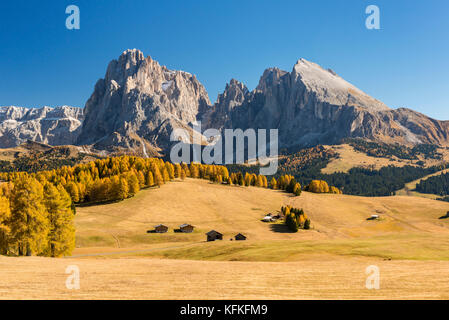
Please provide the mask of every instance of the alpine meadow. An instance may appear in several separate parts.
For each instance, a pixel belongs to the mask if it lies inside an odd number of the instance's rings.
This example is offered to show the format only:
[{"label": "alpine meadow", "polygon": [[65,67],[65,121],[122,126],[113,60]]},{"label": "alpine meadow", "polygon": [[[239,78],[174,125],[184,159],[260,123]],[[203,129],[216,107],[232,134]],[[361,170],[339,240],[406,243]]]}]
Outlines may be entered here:
[{"label": "alpine meadow", "polygon": [[[316,315],[322,309],[301,300],[449,300],[449,126],[448,98],[449,44],[447,40],[449,3],[445,0],[419,1],[301,0],[186,1],[122,0],[57,2],[3,0],[0,5],[0,211],[0,300],[153,300],[127,306],[111,301],[94,310],[114,313],[136,311],[140,305],[145,313],[162,312],[164,318],[232,318],[239,316],[277,319],[282,311]],[[334,313],[356,314],[344,304],[331,303]],[[42,305],[15,309],[33,312],[53,310]],[[83,303],[63,310],[85,313]],[[384,314],[386,309],[376,305],[369,312]]]}]

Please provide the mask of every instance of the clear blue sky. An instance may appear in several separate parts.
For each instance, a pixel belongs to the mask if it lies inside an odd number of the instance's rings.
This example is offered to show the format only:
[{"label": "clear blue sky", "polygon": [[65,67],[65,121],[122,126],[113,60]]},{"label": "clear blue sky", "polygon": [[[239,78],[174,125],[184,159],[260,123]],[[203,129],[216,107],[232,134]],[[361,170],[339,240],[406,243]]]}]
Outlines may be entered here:
[{"label": "clear blue sky", "polygon": [[[172,69],[180,69],[194,73],[205,86],[213,102],[231,78],[235,78],[247,84],[251,90],[255,87],[264,69],[274,66],[290,71],[297,59],[302,57],[334,70],[345,79],[392,107],[409,107],[439,119],[449,119],[449,0],[414,1],[396,0],[327,0],[294,0],[290,1],[242,0],[185,0],[179,1],[119,0],[69,0],[1,0],[0,5],[0,105],[15,105],[31,107],[63,105],[83,106],[92,92],[95,82],[104,75],[108,62],[117,57],[127,48],[137,48]],[[81,29],[73,31],[65,29],[65,7],[70,4],[78,5],[81,12]],[[366,30],[365,25],[365,9],[370,3],[380,7],[381,30]]]}]

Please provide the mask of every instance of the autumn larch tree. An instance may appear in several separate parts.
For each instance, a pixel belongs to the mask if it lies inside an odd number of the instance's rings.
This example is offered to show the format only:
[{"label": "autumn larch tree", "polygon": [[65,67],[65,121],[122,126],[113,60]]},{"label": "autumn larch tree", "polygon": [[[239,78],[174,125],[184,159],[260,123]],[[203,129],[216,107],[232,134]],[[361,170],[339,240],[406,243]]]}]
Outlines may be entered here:
[{"label": "autumn larch tree", "polygon": [[9,224],[11,215],[9,199],[3,196],[0,196],[0,255],[5,255],[8,253],[9,243],[9,237],[10,229]]},{"label": "autumn larch tree", "polygon": [[43,203],[43,187],[36,179],[24,176],[15,181],[15,186],[11,194],[11,232],[14,240],[17,245],[18,254],[22,255],[26,254],[28,256],[41,253],[45,248],[47,244],[47,239],[49,231],[49,225],[48,214]]},{"label": "autumn larch tree", "polygon": [[48,246],[46,250],[45,255],[53,257],[60,257],[66,255],[70,255],[75,245],[75,229],[73,224],[74,216],[71,207],[71,198],[61,185],[57,187],[50,183],[47,183],[44,187],[44,204],[48,213],[50,228],[48,236]]}]

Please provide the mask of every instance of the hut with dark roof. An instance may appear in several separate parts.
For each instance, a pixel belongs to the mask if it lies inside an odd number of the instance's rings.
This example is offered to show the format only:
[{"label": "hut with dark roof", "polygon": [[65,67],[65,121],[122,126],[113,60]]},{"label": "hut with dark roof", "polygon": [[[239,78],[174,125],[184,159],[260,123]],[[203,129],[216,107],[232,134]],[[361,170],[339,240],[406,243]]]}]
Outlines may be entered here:
[{"label": "hut with dark roof", "polygon": [[184,233],[192,233],[194,229],[194,226],[193,226],[189,224],[182,224],[181,226],[180,224],[179,230]]},{"label": "hut with dark roof", "polygon": [[236,235],[235,238],[236,241],[243,241],[247,239],[248,238],[244,235],[240,233]]},{"label": "hut with dark roof", "polygon": [[164,225],[160,224],[154,227],[154,232],[157,233],[166,233],[168,231],[168,227]]},{"label": "hut with dark roof", "polygon": [[206,232],[207,240],[208,242],[217,240],[221,240],[223,239],[223,235],[220,233],[214,230],[212,230],[207,233]]}]

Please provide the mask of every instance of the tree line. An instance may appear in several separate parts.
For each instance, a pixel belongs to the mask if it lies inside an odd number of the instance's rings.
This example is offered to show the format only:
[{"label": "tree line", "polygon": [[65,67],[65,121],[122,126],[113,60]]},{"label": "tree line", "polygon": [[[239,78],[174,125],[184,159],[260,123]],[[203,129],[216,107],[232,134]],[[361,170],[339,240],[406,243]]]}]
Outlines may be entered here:
[{"label": "tree line", "polygon": [[423,193],[430,194],[434,194],[442,196],[446,196],[449,195],[449,173],[442,173],[436,176],[430,177],[425,180],[421,180],[416,186],[416,191]]}]

